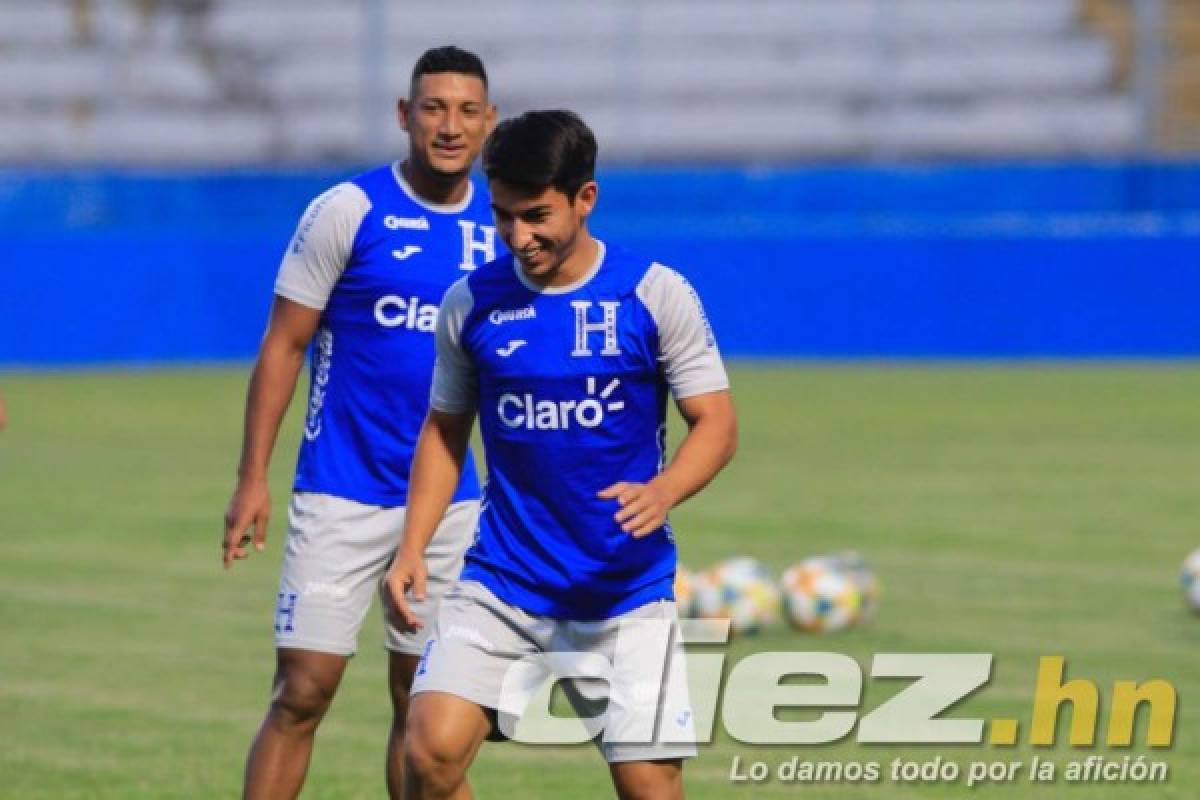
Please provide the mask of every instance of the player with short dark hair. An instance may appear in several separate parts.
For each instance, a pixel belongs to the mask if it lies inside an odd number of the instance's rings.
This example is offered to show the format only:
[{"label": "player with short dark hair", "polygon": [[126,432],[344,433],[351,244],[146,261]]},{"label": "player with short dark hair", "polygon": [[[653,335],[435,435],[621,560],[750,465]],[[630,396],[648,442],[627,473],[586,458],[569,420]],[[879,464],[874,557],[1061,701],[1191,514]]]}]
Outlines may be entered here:
[{"label": "player with short dark hair", "polygon": [[[529,660],[568,650],[601,655],[610,661],[627,631],[677,630],[673,591],[677,555],[667,511],[705,486],[731,458],[736,446],[736,421],[723,364],[697,295],[677,271],[592,236],[586,223],[597,201],[595,137],[578,116],[566,111],[540,111],[502,122],[486,142],[483,158],[498,232],[511,252],[452,285],[441,306],[430,411],[416,450],[403,540],[387,579],[396,617],[409,629],[423,624],[409,604],[428,593],[424,552],[466,463],[467,444],[475,416],[479,417],[489,473],[476,541],[468,551],[460,581],[443,599],[414,682],[406,748],[408,797],[463,797],[466,772],[483,740],[521,710],[508,693],[507,677]],[[682,797],[682,759],[696,754],[679,640],[658,642],[671,664],[613,671],[602,749],[620,797]],[[667,399],[672,395],[689,429],[669,464],[665,442]],[[650,740],[608,735],[616,727],[647,721],[661,726]],[[594,700],[577,681],[563,684],[574,703]],[[657,649],[654,641],[621,649],[636,659]]]},{"label": "player with short dark hair", "polygon": [[[398,121],[409,137],[408,158],[365,173],[322,193],[306,210],[280,265],[270,319],[250,383],[238,483],[225,515],[224,560],[226,567],[264,545],[270,508],[267,468],[278,430],[311,342],[311,384],[294,485],[275,622],[276,668],[270,706],[246,760],[246,797],[295,797],[303,785],[315,734],[355,650],[362,621],[397,546],[407,503],[412,452],[428,406],[438,303],[449,284],[499,254],[486,191],[469,173],[495,118],[482,63],[475,55],[451,45],[427,51],[413,69],[409,96],[398,103]],[[475,526],[480,488],[469,457],[425,553],[434,577],[420,616],[432,616],[441,593],[455,581]],[[389,626],[386,638],[394,719],[388,744],[387,783],[393,797],[402,793],[403,743],[409,687],[425,637]]]},{"label": "player with short dark hair", "polygon": [[479,80],[485,92],[489,89],[488,76],[482,60],[474,53],[453,45],[448,45],[427,50],[417,59],[411,72],[409,96],[416,97],[419,93],[419,80],[426,75],[453,73],[464,76],[473,76]]}]

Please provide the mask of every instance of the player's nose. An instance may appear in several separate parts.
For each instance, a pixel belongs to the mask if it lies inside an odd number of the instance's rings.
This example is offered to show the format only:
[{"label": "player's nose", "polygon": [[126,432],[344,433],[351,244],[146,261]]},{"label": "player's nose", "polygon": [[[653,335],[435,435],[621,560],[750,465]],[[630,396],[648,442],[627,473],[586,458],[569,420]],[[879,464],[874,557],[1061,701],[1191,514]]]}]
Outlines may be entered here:
[{"label": "player's nose", "polygon": [[461,114],[451,111],[443,116],[437,133],[447,138],[454,138],[462,135],[464,128]]},{"label": "player's nose", "polygon": [[513,250],[524,250],[535,242],[534,241],[531,227],[527,224],[519,220],[514,220],[510,225],[507,232],[508,246]]}]

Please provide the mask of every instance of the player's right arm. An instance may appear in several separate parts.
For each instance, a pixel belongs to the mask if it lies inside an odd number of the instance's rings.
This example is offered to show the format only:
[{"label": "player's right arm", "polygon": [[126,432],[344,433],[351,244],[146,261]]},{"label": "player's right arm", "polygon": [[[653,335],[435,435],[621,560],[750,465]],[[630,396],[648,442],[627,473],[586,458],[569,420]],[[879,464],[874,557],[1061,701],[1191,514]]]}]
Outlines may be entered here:
[{"label": "player's right arm", "polygon": [[270,319],[252,375],[246,401],[242,449],[238,470],[238,482],[224,516],[223,561],[225,568],[248,556],[247,547],[252,541],[257,551],[264,549],[270,512],[267,472],[279,428],[292,396],[308,345],[315,334],[324,309],[351,256],[355,235],[371,204],[361,189],[350,183],[342,183],[316,198],[304,213],[279,268]]},{"label": "player's right arm", "polygon": [[402,540],[386,579],[394,620],[401,628],[411,631],[420,627],[420,622],[412,612],[406,598],[407,592],[417,599],[424,599],[426,573],[423,555],[450,503],[460,478],[466,456],[477,403],[478,384],[475,366],[462,344],[462,327],[474,301],[465,277],[448,290],[440,308],[436,332],[436,359],[430,397],[430,409],[419,436],[412,464]]},{"label": "player's right arm", "polygon": [[244,430],[237,485],[224,516],[223,564],[227,569],[233,562],[247,557],[246,548],[253,528],[252,540],[256,550],[263,551],[270,514],[270,500],[267,476],[271,456],[280,426],[294,392],[299,373],[304,363],[306,350],[319,324],[321,312],[277,295],[272,308],[270,319],[250,381],[244,417]]}]

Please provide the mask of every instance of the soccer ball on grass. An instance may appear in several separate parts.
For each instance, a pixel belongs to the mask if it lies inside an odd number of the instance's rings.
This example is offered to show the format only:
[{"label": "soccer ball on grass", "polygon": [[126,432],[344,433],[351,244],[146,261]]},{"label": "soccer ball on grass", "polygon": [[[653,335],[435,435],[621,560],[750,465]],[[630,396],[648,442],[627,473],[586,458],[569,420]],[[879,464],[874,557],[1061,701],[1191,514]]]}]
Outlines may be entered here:
[{"label": "soccer ball on grass", "polygon": [[863,608],[862,594],[855,580],[849,572],[835,568],[829,561],[822,559],[811,559],[790,567],[781,578],[784,614],[789,623],[799,631],[814,633],[824,633],[844,630],[860,620]]},{"label": "soccer ball on grass", "polygon": [[767,568],[753,558],[737,557],[720,563],[695,577],[695,615],[702,618],[729,619],[732,632],[736,634],[753,634],[775,622],[779,617],[780,597],[779,591]]}]

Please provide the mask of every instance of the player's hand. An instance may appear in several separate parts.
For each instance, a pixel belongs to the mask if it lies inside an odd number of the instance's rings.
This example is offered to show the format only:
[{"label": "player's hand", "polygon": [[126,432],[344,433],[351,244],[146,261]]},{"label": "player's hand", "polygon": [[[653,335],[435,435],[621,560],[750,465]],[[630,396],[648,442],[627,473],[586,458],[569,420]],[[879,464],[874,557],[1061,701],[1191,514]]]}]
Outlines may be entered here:
[{"label": "player's hand", "polygon": [[648,483],[618,482],[600,491],[597,496],[603,499],[615,499],[620,507],[613,517],[623,530],[636,538],[641,538],[657,530],[666,522],[668,513],[674,503],[668,492],[656,480]]},{"label": "player's hand", "polygon": [[[227,570],[237,560],[248,558],[247,547],[253,542],[254,549],[261,552],[265,547],[270,510],[270,498],[269,491],[265,478],[240,482],[231,499],[224,515],[223,564]],[[253,536],[249,533],[253,527]]]},{"label": "player's hand", "polygon": [[415,632],[424,626],[410,607],[406,595],[410,593],[414,600],[424,600],[426,596],[426,584],[427,572],[423,555],[409,553],[402,547],[397,553],[396,557],[385,579],[388,599],[388,614],[393,623],[406,632]]}]

